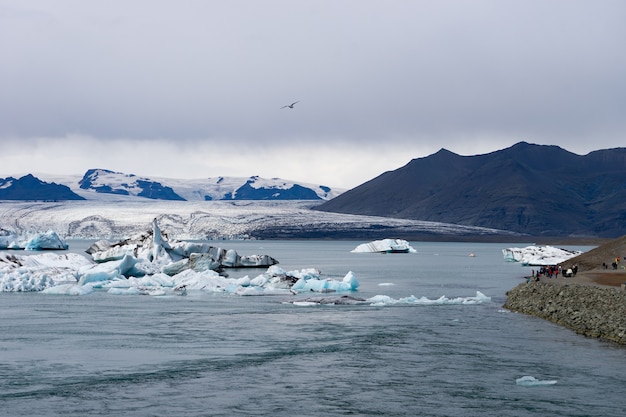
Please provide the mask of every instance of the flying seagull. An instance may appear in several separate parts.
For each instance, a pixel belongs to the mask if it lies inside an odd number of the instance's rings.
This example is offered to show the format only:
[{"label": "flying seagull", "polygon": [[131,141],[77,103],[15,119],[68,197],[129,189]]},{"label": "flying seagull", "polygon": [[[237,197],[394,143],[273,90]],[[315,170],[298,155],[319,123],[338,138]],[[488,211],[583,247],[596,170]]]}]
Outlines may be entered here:
[{"label": "flying seagull", "polygon": [[289,105],[284,105],[286,106],[281,107],[281,109],[285,108],[289,108],[293,109],[295,104],[296,104],[300,101],[296,101]]}]

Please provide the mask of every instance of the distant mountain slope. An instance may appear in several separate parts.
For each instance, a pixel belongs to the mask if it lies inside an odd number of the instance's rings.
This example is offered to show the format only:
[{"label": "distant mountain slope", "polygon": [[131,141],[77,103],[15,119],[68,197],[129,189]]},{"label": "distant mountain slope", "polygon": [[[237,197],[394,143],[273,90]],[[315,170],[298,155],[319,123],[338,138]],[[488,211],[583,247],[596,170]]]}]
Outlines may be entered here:
[{"label": "distant mountain slope", "polygon": [[555,146],[535,145],[521,142],[509,148],[478,156],[460,156],[444,149],[430,156],[413,160],[403,167],[383,174],[317,207],[322,211],[424,220],[502,229],[539,236],[568,236],[572,235],[614,237],[626,234],[626,148],[594,151],[582,157]]},{"label": "distant mountain slope", "polygon": [[76,195],[88,200],[130,200],[138,198],[145,198],[159,200],[186,201],[233,200],[327,200],[339,195],[343,190],[333,189],[329,187],[307,183],[299,183],[278,178],[266,179],[256,176],[246,178],[242,177],[225,177],[193,179],[151,178],[102,169],[89,169],[82,177],[75,175],[63,175],[37,174],[38,178],[63,184],[70,188]]},{"label": "distant mountain slope", "polygon": [[84,198],[71,191],[68,186],[44,182],[29,174],[17,179],[10,177],[4,179],[0,178],[0,200],[45,200],[50,201],[73,200],[84,200]]},{"label": "distant mountain slope", "polygon": [[152,199],[185,201],[185,199],[176,194],[171,187],[164,186],[159,182],[144,178],[138,177],[133,174],[124,174],[102,169],[89,169],[79,182],[80,188],[84,190],[92,190],[99,193],[105,193],[123,195],[135,195]]}]

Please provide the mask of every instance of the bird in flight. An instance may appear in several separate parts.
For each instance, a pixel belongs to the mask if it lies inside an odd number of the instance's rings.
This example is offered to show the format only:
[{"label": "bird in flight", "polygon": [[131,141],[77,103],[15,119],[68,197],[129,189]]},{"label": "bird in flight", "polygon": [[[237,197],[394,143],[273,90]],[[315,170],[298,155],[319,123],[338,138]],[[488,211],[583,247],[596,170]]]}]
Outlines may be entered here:
[{"label": "bird in flight", "polygon": [[289,105],[284,105],[286,106],[281,107],[281,109],[285,108],[289,108],[293,109],[295,104],[296,104],[300,101],[296,101]]}]

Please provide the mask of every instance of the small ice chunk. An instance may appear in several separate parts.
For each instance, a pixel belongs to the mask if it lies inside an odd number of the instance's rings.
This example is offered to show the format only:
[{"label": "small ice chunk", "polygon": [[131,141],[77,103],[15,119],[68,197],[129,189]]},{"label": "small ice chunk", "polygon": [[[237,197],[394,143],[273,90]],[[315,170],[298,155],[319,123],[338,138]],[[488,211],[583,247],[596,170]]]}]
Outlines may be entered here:
[{"label": "small ice chunk", "polygon": [[517,379],[516,380],[516,384],[522,386],[538,386],[553,385],[557,383],[557,380],[539,380],[532,376],[524,376]]}]

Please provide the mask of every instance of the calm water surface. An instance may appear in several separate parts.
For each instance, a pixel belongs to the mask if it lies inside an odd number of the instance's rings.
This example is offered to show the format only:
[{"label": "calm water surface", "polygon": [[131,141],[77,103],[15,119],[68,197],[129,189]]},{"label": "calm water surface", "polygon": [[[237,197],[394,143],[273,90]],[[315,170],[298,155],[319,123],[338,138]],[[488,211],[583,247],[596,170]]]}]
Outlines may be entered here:
[{"label": "calm water surface", "polygon": [[[394,416],[622,416],[626,407],[626,348],[583,337],[545,321],[501,310],[506,291],[523,281],[526,270],[519,265],[503,262],[501,248],[526,244],[412,243],[418,254],[355,254],[348,252],[361,242],[275,241],[214,242],[243,254],[268,254],[278,259],[285,270],[315,267],[338,279],[353,270],[361,285],[355,296],[366,298],[379,294],[395,297],[472,297],[479,291],[492,298],[492,303],[473,305],[400,305],[379,307],[366,305],[322,305],[302,307],[286,303],[288,296],[242,297],[223,294],[193,294],[183,297],[115,296],[100,292],[80,297],[27,294],[0,293],[0,416],[318,416],[323,415]],[[541,380],[558,380],[557,384],[540,387],[518,387],[514,381],[527,374]],[[264,270],[232,271],[231,276],[256,275]]]}]

